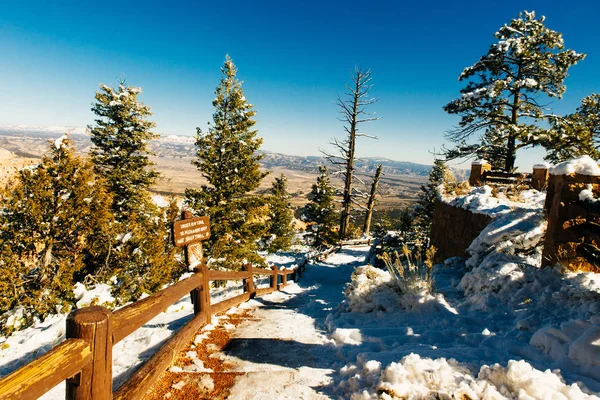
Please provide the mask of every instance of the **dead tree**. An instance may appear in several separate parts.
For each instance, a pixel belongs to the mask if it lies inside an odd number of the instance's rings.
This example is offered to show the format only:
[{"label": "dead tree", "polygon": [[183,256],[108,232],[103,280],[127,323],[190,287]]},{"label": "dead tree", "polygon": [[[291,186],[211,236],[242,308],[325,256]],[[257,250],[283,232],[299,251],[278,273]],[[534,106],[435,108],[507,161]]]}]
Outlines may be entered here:
[{"label": "dead tree", "polygon": [[369,235],[371,222],[375,203],[375,198],[378,188],[379,181],[382,173],[382,163],[377,168],[375,174],[372,184],[366,208],[365,220],[364,222],[362,235],[365,236]]},{"label": "dead tree", "polygon": [[355,199],[361,194],[353,188],[353,180],[355,176],[355,143],[357,137],[363,137],[376,138],[358,131],[359,124],[379,119],[366,111],[366,106],[376,103],[377,99],[370,97],[368,92],[371,88],[371,70],[355,68],[350,85],[346,84],[347,91],[343,97],[338,97],[337,103],[341,116],[339,120],[343,122],[347,137],[341,141],[335,138],[330,142],[337,150],[339,154],[333,154],[322,151],[330,163],[340,168],[339,172],[344,180],[344,184],[339,234],[339,240],[346,239],[350,220],[350,212],[353,204],[359,204]]}]

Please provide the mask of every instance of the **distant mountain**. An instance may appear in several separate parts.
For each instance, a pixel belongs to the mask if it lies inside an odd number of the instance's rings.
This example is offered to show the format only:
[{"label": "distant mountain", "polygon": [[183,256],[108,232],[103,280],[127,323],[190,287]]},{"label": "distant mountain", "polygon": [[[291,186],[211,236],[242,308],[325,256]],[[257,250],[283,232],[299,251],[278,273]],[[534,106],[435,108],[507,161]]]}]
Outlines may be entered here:
[{"label": "distant mountain", "polygon": [[[79,151],[85,153],[89,151],[91,144],[89,134],[84,128],[64,126],[39,126],[17,125],[0,125],[0,146],[20,156],[32,157],[40,157],[47,149],[47,141],[68,133]],[[362,175],[372,175],[378,165],[382,163],[384,174],[399,175],[427,176],[432,166],[403,161],[396,161],[385,158],[364,158],[357,161],[356,168],[357,172]],[[260,151],[264,156],[261,163],[266,169],[281,168],[315,173],[319,166],[327,163],[322,156],[309,156],[305,157],[289,155],[267,151]],[[196,156],[195,138],[189,136],[165,135],[149,143],[149,149],[159,157],[185,158]]]},{"label": "distant mountain", "polygon": [[[357,160],[356,165],[356,169],[359,174],[372,175],[379,164],[383,165],[383,170],[384,174],[399,175],[406,175],[427,176],[431,168],[431,165],[426,165],[403,161],[396,161],[384,158],[372,158],[368,157]],[[265,151],[261,151],[264,156],[261,162],[266,168],[280,167],[295,170],[300,170],[310,172],[318,171],[318,167],[327,163],[323,157],[315,156],[308,156],[304,157],[287,155]]]}]

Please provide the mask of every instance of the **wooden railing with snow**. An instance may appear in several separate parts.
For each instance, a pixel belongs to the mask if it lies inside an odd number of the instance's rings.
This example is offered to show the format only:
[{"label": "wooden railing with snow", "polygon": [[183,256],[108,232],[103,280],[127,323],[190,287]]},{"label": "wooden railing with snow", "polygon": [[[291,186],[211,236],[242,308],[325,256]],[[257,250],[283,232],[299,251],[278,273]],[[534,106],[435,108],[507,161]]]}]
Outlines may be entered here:
[{"label": "wooden railing with snow", "polygon": [[480,186],[485,184],[508,185],[524,185],[539,190],[545,189],[547,185],[549,176],[548,166],[544,164],[534,165],[532,173],[510,173],[502,171],[492,171],[491,165],[485,161],[474,161],[471,166],[471,170],[469,178],[469,182],[471,186]]},{"label": "wooden railing with snow", "polygon": [[[273,292],[286,285],[290,274],[295,281],[299,278],[306,263],[295,269],[279,269],[275,266],[271,269],[254,268],[251,264],[246,264],[241,272],[207,270],[206,264],[194,270],[194,274],[165,289],[113,312],[103,307],[95,306],[79,309],[69,314],[66,324],[66,340],[35,360],[8,375],[0,380],[0,399],[33,399],[42,395],[66,379],[66,398],[87,400],[122,399],[137,399],[143,396],[173,362],[178,354],[201,327],[211,321],[211,316],[227,310],[244,302],[255,296],[262,296]],[[121,386],[113,394],[112,381],[112,350],[114,345],[132,333],[180,299],[189,293],[194,307],[194,317],[173,336]],[[244,280],[244,293],[215,304],[210,303],[209,282],[214,280]],[[253,275],[265,275],[270,277],[270,287],[255,289]]]}]

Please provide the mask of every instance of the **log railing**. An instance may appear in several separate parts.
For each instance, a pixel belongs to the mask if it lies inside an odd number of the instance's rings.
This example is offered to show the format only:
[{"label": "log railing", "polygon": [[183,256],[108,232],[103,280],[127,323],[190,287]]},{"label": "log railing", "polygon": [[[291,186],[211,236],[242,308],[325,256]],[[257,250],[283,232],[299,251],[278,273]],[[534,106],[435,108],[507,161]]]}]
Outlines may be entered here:
[{"label": "log railing", "polygon": [[[248,263],[241,272],[208,270],[205,264],[194,270],[194,274],[165,289],[113,312],[103,307],[95,306],[80,309],[73,312],[67,318],[66,340],[35,360],[13,372],[0,380],[0,399],[27,399],[39,397],[61,382],[67,380],[66,399],[132,399],[141,398],[172,363],[178,354],[191,340],[200,328],[211,321],[211,316],[227,310],[254,297],[271,293],[286,285],[290,274],[294,280],[298,280],[306,263],[301,266],[295,269],[278,269],[275,265],[272,269],[254,268]],[[124,383],[113,394],[112,381],[112,347],[180,299],[189,293],[194,307],[194,316]],[[210,280],[244,280],[244,293],[215,304],[210,304]],[[255,289],[253,275],[270,275],[270,284],[268,288]]]}]

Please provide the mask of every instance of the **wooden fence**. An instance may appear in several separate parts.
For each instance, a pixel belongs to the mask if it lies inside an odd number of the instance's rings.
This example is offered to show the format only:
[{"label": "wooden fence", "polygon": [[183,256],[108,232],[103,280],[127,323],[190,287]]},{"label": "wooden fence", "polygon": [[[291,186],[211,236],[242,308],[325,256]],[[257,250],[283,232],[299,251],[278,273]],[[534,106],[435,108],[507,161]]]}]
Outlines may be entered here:
[{"label": "wooden fence", "polygon": [[[271,269],[255,268],[247,263],[241,272],[207,270],[206,264],[195,269],[193,275],[148,297],[112,312],[104,307],[94,306],[76,310],[69,315],[66,322],[66,340],[35,360],[8,375],[0,380],[0,399],[36,399],[66,379],[66,399],[140,399],[172,363],[178,354],[201,327],[211,321],[211,316],[227,310],[257,296],[269,294],[286,285],[290,274],[295,281],[299,278],[306,263],[295,269],[279,269],[275,266]],[[180,299],[190,292],[195,316],[172,337],[120,387],[113,394],[112,381],[112,350],[114,345],[132,333]],[[213,280],[244,280],[244,290],[242,294],[211,305],[209,283]],[[270,275],[270,284],[269,288],[255,289],[253,275]]]},{"label": "wooden fence", "polygon": [[479,186],[488,184],[505,186],[510,185],[523,186],[530,187],[537,190],[543,190],[546,188],[549,175],[548,165],[544,164],[533,165],[533,173],[512,173],[501,171],[492,171],[490,164],[485,161],[477,161],[472,163],[469,179],[470,186]]}]

